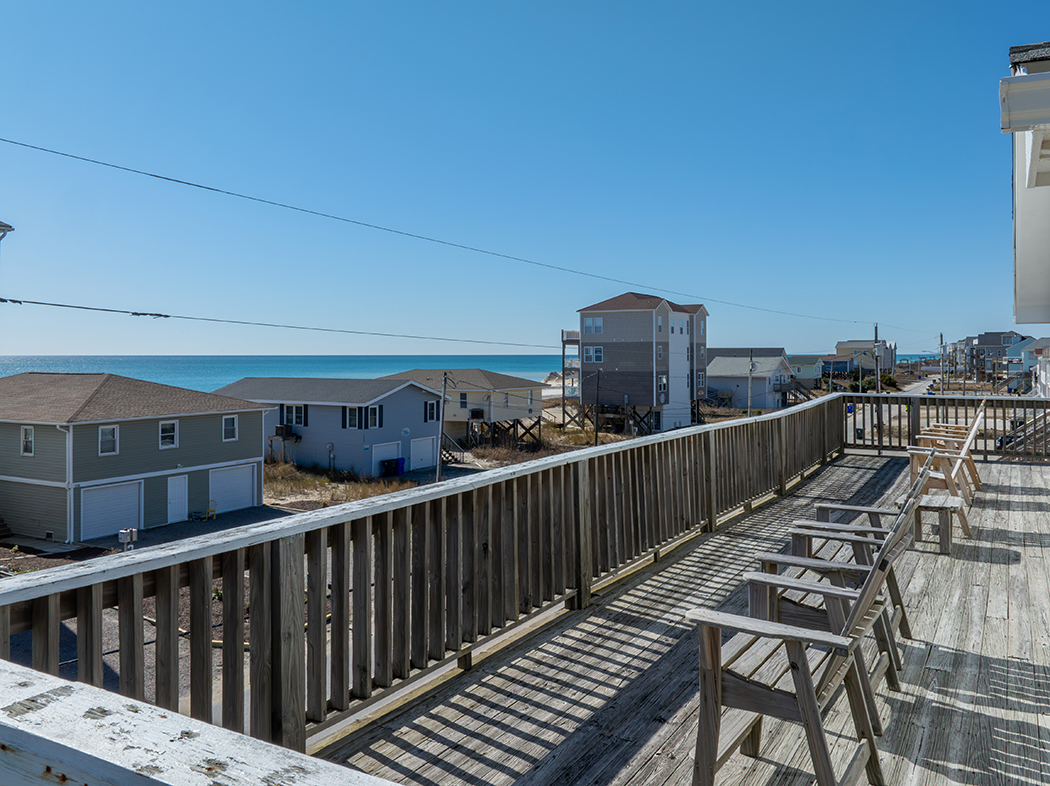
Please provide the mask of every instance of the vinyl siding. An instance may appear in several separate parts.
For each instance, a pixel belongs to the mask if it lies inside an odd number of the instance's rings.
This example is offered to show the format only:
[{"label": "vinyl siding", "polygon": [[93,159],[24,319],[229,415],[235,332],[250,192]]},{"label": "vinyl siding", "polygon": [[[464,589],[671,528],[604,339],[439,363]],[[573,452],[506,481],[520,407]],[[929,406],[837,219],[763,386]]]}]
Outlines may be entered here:
[{"label": "vinyl siding", "polygon": [[[98,456],[98,424],[74,426],[73,448],[74,482],[84,482],[156,472],[167,472],[171,474],[187,474],[192,467],[258,458],[262,451],[261,427],[263,414],[259,411],[238,413],[238,440],[227,442],[222,441],[222,416],[217,414],[191,417],[163,418],[126,422],[114,422],[119,428],[119,451],[118,455]],[[159,446],[159,424],[161,420],[178,420],[178,447],[161,450]]]},{"label": "vinyl siding", "polygon": [[[623,395],[627,393],[629,406],[652,406],[654,402],[654,356],[651,342],[637,342],[603,343],[603,363],[581,363],[583,404],[594,404],[598,379],[594,372],[601,370],[600,386],[601,390],[600,403],[614,405],[624,405]],[[665,355],[664,368],[667,362]]]},{"label": "vinyl siding", "polygon": [[[294,432],[302,438],[298,443],[291,440],[284,440],[284,459],[302,466],[317,465],[328,469],[330,461],[327,445],[333,444],[333,465],[335,469],[350,471],[366,477],[372,474],[371,447],[378,443],[401,442],[401,456],[408,458],[411,452],[411,440],[441,435],[438,421],[423,422],[423,402],[438,400],[434,395],[410,385],[377,402],[384,407],[383,427],[366,429],[342,428],[342,405],[309,404],[308,426],[294,426]],[[274,411],[267,414],[265,425],[266,440],[275,433],[279,412]],[[273,458],[280,459],[282,455],[282,440],[274,439],[272,443]],[[401,433],[407,428],[408,434]]]},{"label": "vinyl siding", "polygon": [[38,480],[65,482],[66,450],[66,434],[52,425],[34,425],[34,456],[21,456],[21,424],[1,423],[0,428],[0,476],[22,477]]},{"label": "vinyl siding", "polygon": [[66,490],[61,488],[37,486],[19,483],[0,481],[0,515],[5,523],[15,534],[43,539],[47,530],[53,532],[55,540],[61,542],[67,540]]},{"label": "vinyl siding", "polygon": [[[528,401],[529,389],[518,389],[492,392],[484,391],[466,391],[468,405],[465,409],[460,407],[460,391],[450,387],[447,393],[448,397],[444,414],[445,425],[450,426],[454,423],[464,424],[470,420],[470,409],[481,409],[484,414],[484,421],[492,420],[499,421],[518,419],[529,419],[539,417],[542,409],[542,386],[538,384],[532,389],[533,403],[530,408]],[[503,406],[503,392],[508,393],[508,407]],[[460,425],[455,429],[461,433],[465,433],[465,425]],[[490,395],[492,398],[490,411]]]},{"label": "vinyl siding", "polygon": [[[652,341],[655,329],[654,311],[628,311],[590,312],[581,312],[580,325],[581,340],[586,343],[602,344],[604,342],[631,341]],[[599,316],[603,318],[603,332],[599,334],[588,334],[583,332],[583,319],[586,316],[590,317]],[[666,314],[664,332],[668,331]]]}]

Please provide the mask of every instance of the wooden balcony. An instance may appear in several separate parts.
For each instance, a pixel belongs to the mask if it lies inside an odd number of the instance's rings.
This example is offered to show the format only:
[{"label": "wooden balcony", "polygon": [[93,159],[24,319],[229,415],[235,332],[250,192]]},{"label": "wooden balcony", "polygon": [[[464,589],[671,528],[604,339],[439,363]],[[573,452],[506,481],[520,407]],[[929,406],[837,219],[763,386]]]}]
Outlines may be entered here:
[{"label": "wooden balcony", "polygon": [[[411,783],[688,783],[696,721],[697,642],[681,613],[697,604],[742,611],[740,573],[755,566],[749,555],[784,545],[786,525],[821,500],[868,504],[893,499],[907,479],[904,459],[877,453],[894,450],[930,419],[972,413],[976,400],[839,395],[762,417],[648,437],[202,538],[11,579],[0,584],[0,656],[22,655],[38,671],[66,675],[156,704],[175,725],[214,722],[217,744],[242,731],[267,742],[315,754],[388,781]],[[1023,453],[998,450],[994,424],[983,437],[983,451],[1029,460],[982,463],[986,484],[971,513],[974,540],[959,539],[950,558],[928,543],[906,560],[915,639],[906,643],[904,691],[880,694],[890,719],[879,747],[892,782],[971,783],[990,772],[1003,783],[1041,783],[1050,772],[1047,693],[1046,544],[1050,539],[1046,490],[1045,446],[1034,436]],[[797,726],[770,724],[761,759],[737,757],[720,773],[725,783],[809,783],[807,751]],[[1047,402],[1009,398],[991,403],[993,424],[1042,418]],[[75,692],[104,714],[140,704],[82,685]],[[0,713],[0,743],[25,732],[25,713]],[[58,712],[65,700],[57,677],[48,679],[48,712]],[[24,668],[0,664],[4,688],[26,681]],[[179,761],[179,735],[149,740]],[[845,714],[831,720],[832,737],[847,734]],[[858,441],[853,417],[868,425],[866,437]],[[190,618],[188,635],[180,634],[179,613]],[[90,749],[90,735],[77,737],[77,750]]]}]

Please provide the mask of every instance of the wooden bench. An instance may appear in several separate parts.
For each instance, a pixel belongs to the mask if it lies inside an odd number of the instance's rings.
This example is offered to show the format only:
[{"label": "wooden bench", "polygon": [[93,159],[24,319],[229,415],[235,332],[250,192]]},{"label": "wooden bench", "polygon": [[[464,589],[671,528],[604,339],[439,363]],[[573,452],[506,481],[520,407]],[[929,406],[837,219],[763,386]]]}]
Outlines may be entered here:
[{"label": "wooden bench", "polygon": [[[769,573],[746,573],[754,617],[722,613],[707,609],[692,609],[685,617],[699,626],[700,674],[700,711],[693,782],[695,786],[713,784],[716,771],[737,748],[750,757],[759,755],[762,715],[802,722],[819,786],[856,783],[864,772],[872,785],[885,783],[875,745],[877,715],[874,711],[872,682],[859,647],[862,640],[873,631],[885,608],[883,593],[887,573],[911,542],[914,498],[900,511],[869,566],[843,562],[837,573],[864,579],[857,590],[844,587],[840,581],[820,582]],[[840,781],[836,778],[821,720],[844,688],[859,741]],[[821,599],[822,607],[802,609],[786,597],[790,591]],[[738,632],[722,646],[722,629]],[[827,561],[813,560],[826,568]]]}]

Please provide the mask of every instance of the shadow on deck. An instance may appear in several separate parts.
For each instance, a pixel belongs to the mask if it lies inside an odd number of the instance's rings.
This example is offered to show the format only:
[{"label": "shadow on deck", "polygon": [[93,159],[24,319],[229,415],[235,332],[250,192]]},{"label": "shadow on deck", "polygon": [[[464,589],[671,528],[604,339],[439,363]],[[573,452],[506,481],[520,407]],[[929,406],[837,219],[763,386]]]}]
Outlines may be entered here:
[{"label": "shadow on deck", "polygon": [[[754,568],[753,553],[785,547],[785,530],[794,518],[809,517],[816,502],[889,503],[906,488],[907,466],[903,459],[848,454],[814,475],[791,494],[728,523],[602,594],[592,608],[570,614],[528,641],[448,683],[444,689],[409,710],[326,749],[324,757],[397,782],[419,784],[689,784],[696,725],[697,649],[692,627],[683,622],[683,612],[698,605],[745,613],[747,600],[739,575]],[[971,512],[974,540],[958,537],[952,556],[939,556],[932,541],[906,556],[901,568],[916,640],[906,641],[902,691],[881,691],[888,731],[878,746],[889,783],[1050,783],[1050,702],[1047,667],[1050,638],[1048,564],[1041,550],[1050,544],[1050,522],[1043,499],[1050,469],[1041,465],[983,463],[979,467],[987,481]],[[718,775],[723,784],[810,783],[812,770],[799,725],[768,722],[761,758],[733,757]],[[853,731],[842,699],[827,722],[829,740],[842,758]]]}]

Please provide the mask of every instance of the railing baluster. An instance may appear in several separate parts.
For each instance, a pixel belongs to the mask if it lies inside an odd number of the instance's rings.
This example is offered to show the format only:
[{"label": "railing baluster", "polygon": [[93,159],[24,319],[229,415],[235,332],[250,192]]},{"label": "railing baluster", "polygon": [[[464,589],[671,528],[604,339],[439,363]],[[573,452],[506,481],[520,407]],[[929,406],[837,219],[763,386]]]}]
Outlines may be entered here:
[{"label": "railing baluster", "polygon": [[179,566],[173,565],[157,569],[155,573],[156,599],[155,699],[157,706],[177,712],[179,708],[179,631],[178,627],[180,595],[179,590]]},{"label": "railing baluster", "polygon": [[410,517],[412,574],[410,627],[411,631],[411,664],[413,668],[425,668],[428,659],[429,605],[428,576],[430,565],[430,530],[429,519],[430,503],[414,505]]},{"label": "railing baluster", "polygon": [[443,567],[446,552],[445,533],[445,499],[438,499],[428,503],[428,565],[429,587],[428,612],[428,657],[433,660],[441,660],[445,654],[444,624],[445,620],[445,592],[444,587],[445,575]]},{"label": "railing baluster", "polygon": [[[142,700],[144,696],[143,582],[143,577],[141,573],[119,579],[117,583],[119,630],[119,679],[120,693],[131,698]],[[56,631],[55,666],[57,672],[57,598],[55,598],[55,621]],[[36,624],[34,620],[34,661],[36,656]],[[34,668],[38,668],[34,662]]]},{"label": "railing baluster", "polygon": [[462,513],[461,509],[462,495],[458,494],[444,500],[444,524],[446,546],[443,556],[445,579],[445,650],[454,652],[460,649],[462,642],[462,573],[461,528]]},{"label": "railing baluster", "polygon": [[392,626],[392,676],[396,679],[406,679],[410,672],[411,611],[410,602],[411,573],[412,569],[409,545],[410,537],[410,525],[409,518],[411,508],[402,507],[392,512],[393,520],[394,560]]},{"label": "railing baluster", "polygon": [[461,642],[473,642],[477,640],[477,564],[479,540],[475,522],[475,491],[469,490],[458,495],[460,506],[460,519],[459,523],[461,564],[458,591],[461,607],[460,612]]},{"label": "railing baluster", "polygon": [[372,695],[374,638],[373,619],[373,582],[374,550],[373,517],[361,517],[352,522],[353,567],[352,572],[353,629],[352,638],[352,695],[356,698],[368,698]]},{"label": "railing baluster", "polygon": [[213,563],[211,556],[189,562],[190,596],[190,715],[196,719],[212,723],[213,670],[212,639]]},{"label": "railing baluster", "polygon": [[77,590],[77,636],[78,680],[97,687],[103,686],[102,627],[102,584],[95,584]]},{"label": "railing baluster", "polygon": [[222,724],[225,728],[244,733],[244,624],[245,602],[244,581],[245,549],[241,548],[223,554],[221,561],[223,605],[222,690]]},{"label": "railing baluster", "polygon": [[304,594],[305,588],[304,565],[304,534],[296,534],[281,538],[273,544],[272,593],[272,607],[276,617],[273,626],[273,664],[275,693],[272,704],[279,724],[273,741],[292,750],[305,751],[305,623]]},{"label": "railing baluster", "polygon": [[331,684],[330,701],[334,710],[344,710],[349,707],[350,685],[351,639],[350,635],[351,569],[351,530],[349,522],[341,522],[330,528],[331,548],[331,611],[330,678]]},{"label": "railing baluster", "polygon": [[328,588],[327,531],[322,528],[305,534],[305,547],[307,563],[306,621],[307,625],[306,688],[306,720],[319,722],[325,719],[327,707],[327,600]]},{"label": "railing baluster", "polygon": [[249,617],[250,621],[249,674],[250,705],[249,712],[249,734],[253,737],[267,741],[275,739],[271,714],[273,689],[273,658],[271,602],[272,592],[271,570],[272,564],[272,544],[267,542],[251,546],[248,551],[249,565]]},{"label": "railing baluster", "polygon": [[33,601],[32,640],[32,660],[33,668],[57,676],[59,665],[59,595],[50,594]]},{"label": "railing baluster", "polygon": [[488,510],[490,547],[489,552],[489,566],[491,591],[489,600],[490,608],[490,627],[502,628],[505,621],[505,589],[506,585],[505,572],[505,520],[503,505],[504,483],[494,483],[487,486],[488,498],[487,506]]}]

